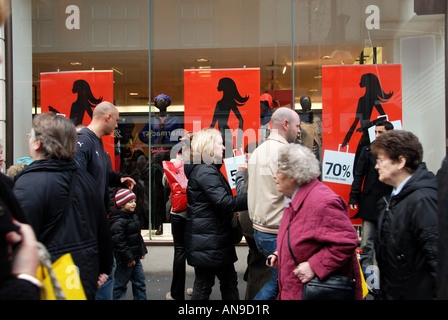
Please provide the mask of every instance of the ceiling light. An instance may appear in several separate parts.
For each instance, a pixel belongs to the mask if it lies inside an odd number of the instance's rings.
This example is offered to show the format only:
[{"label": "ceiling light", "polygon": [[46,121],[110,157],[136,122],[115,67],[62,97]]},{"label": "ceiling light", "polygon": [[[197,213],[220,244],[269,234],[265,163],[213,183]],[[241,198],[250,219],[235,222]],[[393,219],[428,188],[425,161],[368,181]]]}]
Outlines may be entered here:
[{"label": "ceiling light", "polygon": [[138,93],[136,92],[130,92],[129,95],[132,96],[138,96]]},{"label": "ceiling light", "polygon": [[282,74],[285,74],[286,72],[287,67],[285,65],[282,72]]},{"label": "ceiling light", "polygon": [[70,65],[75,66],[82,66],[82,62],[70,62]]},{"label": "ceiling light", "polygon": [[200,58],[196,59],[196,62],[209,62],[209,59],[203,58]]},{"label": "ceiling light", "polygon": [[323,55],[325,56],[321,56],[322,61],[323,60],[326,60],[333,59],[333,56],[329,55]]}]

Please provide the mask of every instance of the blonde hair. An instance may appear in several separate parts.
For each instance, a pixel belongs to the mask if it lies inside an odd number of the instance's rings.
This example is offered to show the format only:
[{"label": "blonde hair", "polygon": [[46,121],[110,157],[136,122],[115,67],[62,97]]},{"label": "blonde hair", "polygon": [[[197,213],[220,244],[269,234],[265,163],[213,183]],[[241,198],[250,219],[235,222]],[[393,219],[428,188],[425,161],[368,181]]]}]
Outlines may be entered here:
[{"label": "blonde hair", "polygon": [[217,130],[212,128],[206,128],[194,133],[193,138],[191,142],[191,150],[190,159],[192,163],[216,163],[214,152],[214,142],[217,137],[222,137],[221,133]]},{"label": "blonde hair", "polygon": [[319,176],[320,174],[319,162],[311,150],[304,146],[297,144],[288,144],[287,146],[283,147],[279,150],[278,165],[278,171],[287,175],[295,179],[300,187],[301,186],[311,181]]}]

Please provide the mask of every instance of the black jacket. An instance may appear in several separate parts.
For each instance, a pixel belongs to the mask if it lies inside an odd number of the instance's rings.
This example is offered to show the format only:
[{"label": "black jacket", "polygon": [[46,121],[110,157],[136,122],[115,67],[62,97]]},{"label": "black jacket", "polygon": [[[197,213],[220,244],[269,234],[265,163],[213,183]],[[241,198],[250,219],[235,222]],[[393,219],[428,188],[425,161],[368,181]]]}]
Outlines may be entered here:
[{"label": "black jacket", "polygon": [[233,197],[231,189],[226,179],[220,171],[220,165],[204,164],[184,164],[185,173],[188,180],[187,193],[187,215],[185,240],[185,244],[188,264],[194,267],[206,267],[211,268],[233,263],[237,261],[237,257],[234,244],[232,238],[231,220],[234,212],[241,210],[247,210],[247,193]]},{"label": "black jacket", "polygon": [[114,252],[114,256],[118,263],[124,263],[126,264],[140,258],[147,253],[147,250],[141,235],[140,223],[137,214],[127,211],[116,209],[109,215]]},{"label": "black jacket", "polygon": [[358,212],[356,217],[373,222],[378,222],[378,211],[376,205],[379,199],[386,195],[391,195],[392,187],[379,181],[378,171],[375,168],[377,157],[370,152],[370,146],[363,148],[357,161],[355,169],[353,173],[353,181],[349,196],[349,204],[358,204]]},{"label": "black jacket", "polygon": [[80,168],[75,161],[69,161],[49,159],[35,161],[30,165],[26,167],[16,176],[14,188],[14,192],[30,224],[34,229],[37,239],[47,247],[53,262],[66,253],[71,253],[74,261],[79,269],[81,279],[87,298],[93,299],[97,290],[97,280],[100,273],[110,274],[113,262],[112,244],[107,217],[103,203],[93,179],[86,171]]},{"label": "black jacket", "polygon": [[78,146],[74,158],[80,167],[86,170],[93,177],[96,182],[96,187],[100,193],[108,214],[109,214],[111,200],[109,187],[121,187],[120,179],[125,176],[116,172],[111,169],[110,157],[108,158],[105,152],[102,139],[98,138],[95,133],[88,128],[84,128],[78,132]]},{"label": "black jacket", "polygon": [[400,193],[392,198],[386,197],[379,201],[379,206],[381,210],[378,227],[378,233],[375,244],[376,256],[380,273],[380,283],[381,289],[386,299],[434,299],[436,294],[436,281],[438,242],[437,199],[437,181],[435,175],[427,170],[425,165],[421,164],[404,186]]}]

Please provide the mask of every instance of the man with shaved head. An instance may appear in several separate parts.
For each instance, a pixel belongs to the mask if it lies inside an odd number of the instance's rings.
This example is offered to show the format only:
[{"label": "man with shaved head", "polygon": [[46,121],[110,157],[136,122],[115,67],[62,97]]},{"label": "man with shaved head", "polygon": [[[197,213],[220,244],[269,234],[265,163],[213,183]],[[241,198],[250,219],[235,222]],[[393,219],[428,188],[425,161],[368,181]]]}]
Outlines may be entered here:
[{"label": "man with shaved head", "polygon": [[[78,132],[78,147],[75,155],[75,159],[81,167],[91,174],[97,183],[98,191],[104,200],[104,204],[106,208],[106,212],[110,213],[109,203],[110,203],[108,187],[123,187],[131,189],[135,186],[135,182],[131,177],[127,177],[108,168],[106,153],[103,144],[102,137],[111,134],[117,126],[117,122],[119,118],[119,111],[111,102],[103,101],[95,107],[93,114],[91,123],[86,127],[82,129]],[[113,269],[107,282],[98,290],[97,299],[102,300],[110,300],[112,292],[111,281],[114,271]]]},{"label": "man with shaved head", "polygon": [[[256,148],[251,157],[248,164],[248,205],[250,217],[253,223],[254,233],[254,237],[259,251],[267,257],[276,250],[276,242],[278,230],[284,209],[284,196],[276,188],[276,184],[273,177],[277,170],[277,158],[279,149],[284,146],[295,141],[300,131],[300,116],[293,110],[286,107],[280,107],[274,112],[271,118],[272,129],[270,134],[266,141]],[[277,282],[278,270],[272,267],[273,278],[267,282],[254,299],[259,300],[267,300],[276,299],[278,292]]]}]

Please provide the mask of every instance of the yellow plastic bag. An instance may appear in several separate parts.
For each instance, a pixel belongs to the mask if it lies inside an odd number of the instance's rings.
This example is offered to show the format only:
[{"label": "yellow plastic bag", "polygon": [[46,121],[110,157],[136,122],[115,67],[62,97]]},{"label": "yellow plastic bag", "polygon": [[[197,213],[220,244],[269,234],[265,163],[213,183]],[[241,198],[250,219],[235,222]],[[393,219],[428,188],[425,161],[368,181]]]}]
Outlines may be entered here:
[{"label": "yellow plastic bag", "polygon": [[51,265],[51,262],[49,253],[43,245],[39,244],[39,253],[41,264],[37,271],[37,277],[42,283],[45,290],[42,294],[41,299],[44,300],[86,300],[85,294],[78,271],[78,267],[74,263],[70,252],[62,256]]}]

